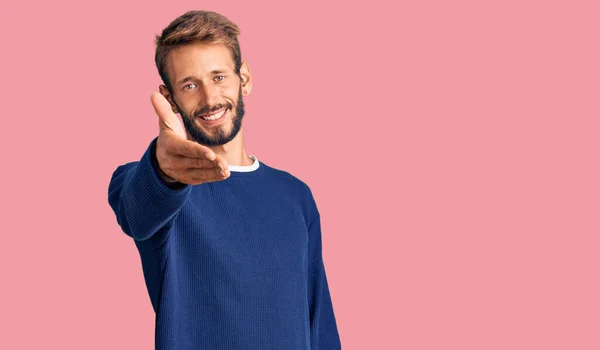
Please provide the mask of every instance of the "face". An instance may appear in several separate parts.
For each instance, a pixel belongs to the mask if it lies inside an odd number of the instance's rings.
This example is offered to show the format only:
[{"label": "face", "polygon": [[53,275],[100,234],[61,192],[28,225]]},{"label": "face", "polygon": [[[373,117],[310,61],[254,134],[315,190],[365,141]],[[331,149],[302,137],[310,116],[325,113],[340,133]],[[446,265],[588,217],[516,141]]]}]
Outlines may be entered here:
[{"label": "face", "polygon": [[[226,144],[235,138],[241,129],[244,112],[244,106],[241,92],[245,90],[248,94],[251,88],[250,73],[245,61],[242,65],[239,76],[235,72],[235,64],[231,53],[227,47],[221,44],[194,44],[177,48],[169,53],[166,69],[172,88],[171,94],[164,85],[160,87],[163,94],[171,102],[174,112],[180,114],[189,138],[201,144],[209,146],[216,146]],[[223,115],[216,121],[205,121],[201,116],[207,115],[223,111]]]}]

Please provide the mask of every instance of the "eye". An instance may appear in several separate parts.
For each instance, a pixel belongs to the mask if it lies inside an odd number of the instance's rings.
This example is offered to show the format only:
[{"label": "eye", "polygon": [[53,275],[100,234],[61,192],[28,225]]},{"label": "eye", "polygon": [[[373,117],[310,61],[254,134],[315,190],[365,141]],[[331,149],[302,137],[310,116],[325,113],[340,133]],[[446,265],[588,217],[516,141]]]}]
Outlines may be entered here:
[{"label": "eye", "polygon": [[[218,80],[216,81],[221,81],[225,79],[225,76],[221,75],[214,78]],[[223,79],[218,79],[218,78],[222,78]]]},{"label": "eye", "polygon": [[191,83],[192,84],[188,84],[183,87],[184,90],[189,90],[188,87],[191,86],[195,86],[195,84]]}]

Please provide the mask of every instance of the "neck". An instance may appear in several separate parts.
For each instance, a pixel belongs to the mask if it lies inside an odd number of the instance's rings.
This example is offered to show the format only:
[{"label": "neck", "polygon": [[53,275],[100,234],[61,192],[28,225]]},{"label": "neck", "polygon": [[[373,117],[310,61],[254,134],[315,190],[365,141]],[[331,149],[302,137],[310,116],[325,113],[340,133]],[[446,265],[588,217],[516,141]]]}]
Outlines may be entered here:
[{"label": "neck", "polygon": [[248,155],[245,149],[243,142],[243,137],[242,128],[238,133],[235,138],[228,143],[223,145],[217,146],[209,146],[213,151],[226,159],[229,165],[236,166],[248,166],[252,165],[254,161]]}]

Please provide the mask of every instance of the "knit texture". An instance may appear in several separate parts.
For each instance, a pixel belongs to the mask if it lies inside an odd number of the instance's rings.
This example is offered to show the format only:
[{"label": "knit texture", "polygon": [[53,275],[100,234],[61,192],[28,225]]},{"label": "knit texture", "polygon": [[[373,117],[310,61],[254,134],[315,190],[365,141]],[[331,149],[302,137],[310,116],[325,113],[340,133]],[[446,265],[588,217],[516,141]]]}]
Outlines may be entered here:
[{"label": "knit texture", "polygon": [[322,257],[322,241],[319,212],[310,189],[305,183],[287,172],[269,166],[261,161],[257,169],[250,171],[230,171],[231,175],[225,180],[171,189],[159,177],[151,161],[151,152],[156,143],[155,137],[140,160],[119,166],[113,173],[108,189],[108,201],[123,232],[133,239],[140,255],[147,289],[156,315],[155,349],[181,350],[185,349],[230,350],[331,350],[342,349]]}]

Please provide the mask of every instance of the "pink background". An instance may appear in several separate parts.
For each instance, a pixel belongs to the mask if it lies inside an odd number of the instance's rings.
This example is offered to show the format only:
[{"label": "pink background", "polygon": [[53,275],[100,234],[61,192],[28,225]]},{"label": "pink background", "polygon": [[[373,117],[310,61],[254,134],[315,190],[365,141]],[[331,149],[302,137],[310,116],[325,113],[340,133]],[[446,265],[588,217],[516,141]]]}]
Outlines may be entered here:
[{"label": "pink background", "polygon": [[422,1],[399,4],[383,0],[360,3],[315,1],[283,2],[184,1],[151,5],[146,2],[13,2],[0,8],[2,100],[2,214],[0,345],[2,349],[152,349],[154,333],[154,317],[134,242],[121,231],[107,200],[108,182],[117,165],[139,159],[159,128],[149,97],[161,84],[154,62],[154,37],[174,18],[192,8],[219,11],[241,27],[242,58],[248,61],[254,80],[244,126],[246,149],[270,165],[290,172],[311,186],[321,213],[325,261],[343,349],[600,349],[600,191],[599,141],[600,93],[598,1]]}]

